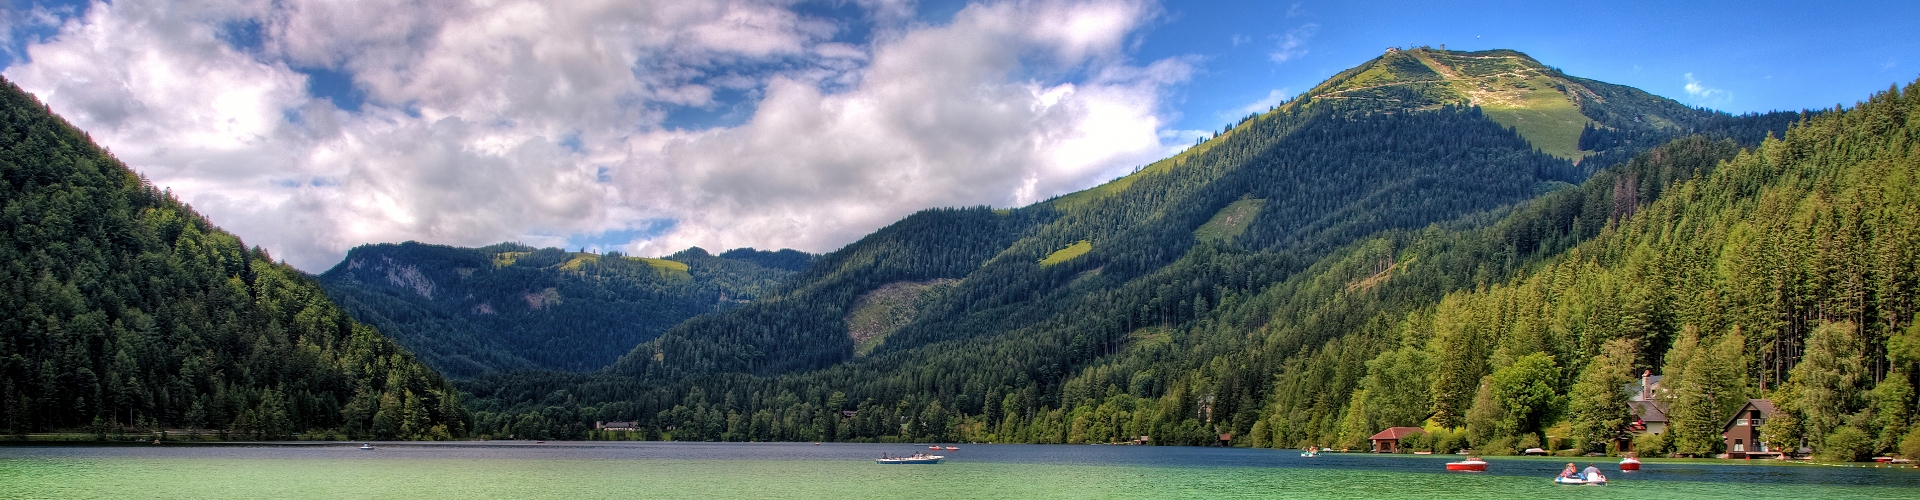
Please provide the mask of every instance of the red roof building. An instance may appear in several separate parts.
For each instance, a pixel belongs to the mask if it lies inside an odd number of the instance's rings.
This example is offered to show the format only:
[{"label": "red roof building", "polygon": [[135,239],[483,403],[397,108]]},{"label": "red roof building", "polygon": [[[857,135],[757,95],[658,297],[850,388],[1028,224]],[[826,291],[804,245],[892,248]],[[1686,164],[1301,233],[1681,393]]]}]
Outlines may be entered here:
[{"label": "red roof building", "polygon": [[1403,438],[1418,434],[1426,433],[1421,427],[1391,427],[1373,435],[1371,439],[1374,453],[1396,453],[1400,451],[1399,441]]}]

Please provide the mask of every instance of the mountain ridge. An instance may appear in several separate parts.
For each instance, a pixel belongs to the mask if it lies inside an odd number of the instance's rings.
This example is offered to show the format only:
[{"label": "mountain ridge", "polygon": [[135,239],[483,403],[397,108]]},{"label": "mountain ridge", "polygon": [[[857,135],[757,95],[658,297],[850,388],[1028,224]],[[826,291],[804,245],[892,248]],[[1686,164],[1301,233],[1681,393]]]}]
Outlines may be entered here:
[{"label": "mountain ridge", "polygon": [[[892,416],[924,422],[932,436],[961,415],[998,424],[1008,398],[1019,399],[1024,428],[1046,409],[1085,399],[1075,373],[1148,346],[1185,346],[1199,337],[1187,331],[1221,311],[1244,307],[1246,301],[1334,252],[1383,231],[1406,231],[1435,224],[1488,224],[1522,201],[1564,190],[1601,168],[1591,162],[1630,155],[1682,134],[1677,128],[1574,128],[1591,148],[1580,164],[1544,153],[1515,129],[1488,118],[1482,108],[1383,86],[1396,100],[1317,99],[1307,95],[1241,121],[1211,140],[1100,186],[1017,209],[942,209],[918,213],[827,256],[783,286],[779,296],[735,311],[695,318],[638,347],[604,372],[550,377],[534,374],[490,376],[462,383],[476,395],[481,428],[541,431],[520,427],[516,416],[542,407],[515,394],[567,395],[584,401],[575,411],[681,429],[673,439],[761,439],[767,436],[712,428],[709,411],[842,411],[893,413],[898,404],[942,417]],[[954,280],[861,357],[845,318],[865,293],[897,283]],[[1698,124],[1706,132],[1751,143],[1800,117],[1793,114],[1736,117],[1689,108],[1667,101],[1633,104],[1637,91],[1592,90],[1613,93],[1599,122],[1626,119],[1637,109],[1666,109],[1681,114],[1665,121]],[[1141,379],[1116,383],[1141,397],[1173,397],[1194,380],[1184,362],[1130,367]],[[1257,410],[1269,391],[1245,371],[1222,376],[1246,394],[1218,394],[1217,409],[1228,415]],[[1231,209],[1241,200],[1264,199],[1238,236],[1202,238],[1195,233]],[[882,419],[814,430],[847,439],[911,438]],[[1234,417],[1231,427],[1244,435],[1257,417]],[[1306,348],[1326,339],[1303,337],[1282,343]],[[819,439],[803,429],[782,439]],[[1613,137],[1593,138],[1588,130],[1615,130]],[[835,391],[847,395],[838,405],[828,403]],[[1046,260],[1065,248],[1076,255]]]},{"label": "mountain ridge", "polygon": [[601,254],[505,243],[473,248],[407,243],[361,245],[316,279],[357,319],[380,326],[435,368],[459,378],[493,371],[535,369],[582,371],[603,368],[632,345],[649,340],[668,327],[696,315],[736,307],[772,290],[775,283],[812,263],[813,256],[792,250],[768,251],[737,249],[714,256],[696,246],[663,258],[630,257],[615,251]]}]

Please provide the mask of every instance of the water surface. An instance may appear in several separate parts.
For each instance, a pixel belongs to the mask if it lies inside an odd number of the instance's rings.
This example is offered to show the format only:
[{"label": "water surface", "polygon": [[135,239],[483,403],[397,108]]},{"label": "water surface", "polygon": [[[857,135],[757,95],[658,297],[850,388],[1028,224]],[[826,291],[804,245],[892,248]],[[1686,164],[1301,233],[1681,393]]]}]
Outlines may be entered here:
[{"label": "water surface", "polygon": [[1334,454],[1304,459],[1294,450],[1052,445],[962,445],[939,465],[878,465],[872,458],[925,451],[925,445],[840,444],[467,442],[463,443],[375,443],[377,450],[361,451],[356,443],[304,444],[112,446],[0,446],[0,498],[836,498],[1248,498],[1307,497],[1477,498],[1494,497],[1592,498],[1920,498],[1920,470],[1822,466],[1733,464],[1711,461],[1650,461],[1642,473],[1621,473],[1610,458],[1597,463],[1613,481],[1606,487],[1559,486],[1550,482],[1566,459],[1494,458],[1490,473],[1444,472],[1449,456]]}]

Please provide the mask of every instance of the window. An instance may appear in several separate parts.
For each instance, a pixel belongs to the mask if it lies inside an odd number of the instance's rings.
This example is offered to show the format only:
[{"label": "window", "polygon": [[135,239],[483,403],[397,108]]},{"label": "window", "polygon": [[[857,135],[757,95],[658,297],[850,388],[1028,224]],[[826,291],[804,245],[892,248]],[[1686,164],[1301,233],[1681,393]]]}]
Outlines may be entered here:
[{"label": "window", "polygon": [[1743,439],[1735,439],[1734,442],[1733,447],[1731,451],[1738,452],[1745,452]]},{"label": "window", "polygon": [[1735,424],[1737,426],[1746,426],[1750,425],[1750,420],[1746,418],[1739,418],[1741,419],[1736,419]]},{"label": "window", "polygon": [[1768,451],[1765,442],[1758,442],[1754,443],[1754,451],[1763,453]]}]

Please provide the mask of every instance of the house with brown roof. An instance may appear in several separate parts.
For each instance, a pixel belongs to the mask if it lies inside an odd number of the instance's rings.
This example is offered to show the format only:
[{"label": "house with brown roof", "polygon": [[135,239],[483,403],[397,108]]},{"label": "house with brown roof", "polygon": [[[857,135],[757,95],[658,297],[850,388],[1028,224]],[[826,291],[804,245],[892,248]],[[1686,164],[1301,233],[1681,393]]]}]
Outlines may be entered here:
[{"label": "house with brown roof", "polygon": [[1769,449],[1761,438],[1760,428],[1776,409],[1769,399],[1750,399],[1741,409],[1735,412],[1732,417],[1723,428],[1723,436],[1728,459],[1747,459],[1756,457],[1771,458],[1781,456],[1779,451]]},{"label": "house with brown roof", "polygon": [[1427,433],[1419,427],[1390,427],[1370,437],[1373,453],[1396,453],[1400,451],[1399,439],[1414,435]]}]

